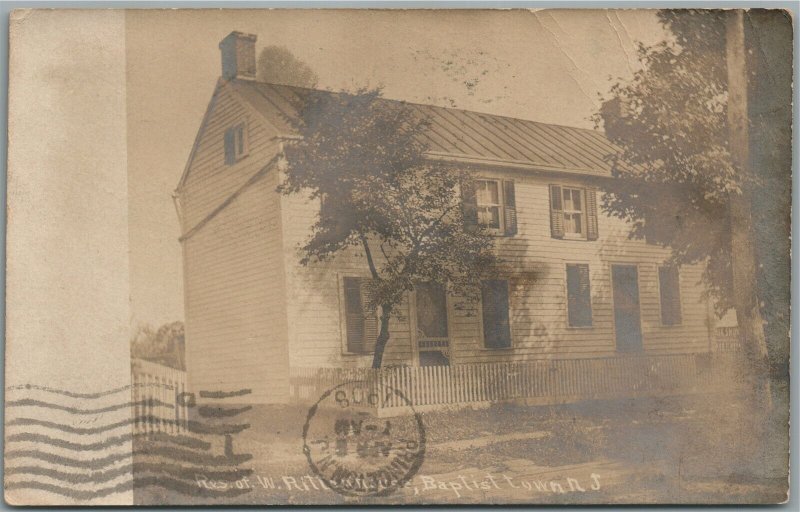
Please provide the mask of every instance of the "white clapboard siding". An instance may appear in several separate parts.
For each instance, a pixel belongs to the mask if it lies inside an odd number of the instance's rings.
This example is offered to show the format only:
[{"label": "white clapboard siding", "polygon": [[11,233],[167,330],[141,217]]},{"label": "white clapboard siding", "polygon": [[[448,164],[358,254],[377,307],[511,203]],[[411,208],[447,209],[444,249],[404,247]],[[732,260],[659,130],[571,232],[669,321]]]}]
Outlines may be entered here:
[{"label": "white clapboard siding", "polygon": [[[275,190],[280,178],[276,169],[245,190],[183,243],[186,311],[188,384],[192,391],[253,389],[242,401],[272,404],[288,400],[289,367],[348,368],[369,367],[373,356],[348,354],[343,334],[341,277],[369,275],[365,259],[356,246],[327,262],[301,266],[299,247],[308,240],[320,203],[298,195],[280,196]],[[613,263],[638,265],[644,354],[661,355],[705,352],[711,349],[713,325],[707,302],[702,298],[701,265],[682,266],[680,274],[682,325],[661,326],[657,268],[669,255],[669,250],[627,238],[630,229],[620,220],[598,215],[599,240],[593,241],[558,240],[550,237],[549,184],[586,186],[586,177],[556,177],[531,171],[475,171],[482,176],[515,180],[518,235],[497,238],[497,253],[520,272],[510,281],[511,350],[487,350],[483,346],[479,312],[462,309],[451,299],[449,306],[450,357],[453,365],[564,359],[607,358],[616,357],[611,269]],[[261,169],[281,148],[275,129],[224,86],[218,88],[180,192],[184,234],[202,221]],[[566,263],[589,264],[593,326],[573,329],[567,325],[566,292]],[[409,299],[398,310],[401,316],[390,321],[391,338],[384,357],[384,365],[416,365]],[[248,123],[249,154],[234,165],[224,164],[224,130],[241,122]]]},{"label": "white clapboard siding", "polygon": [[[607,357],[616,354],[611,276],[611,264],[636,264],[638,268],[643,345],[646,353],[663,354],[708,351],[710,346],[709,306],[702,296],[701,265],[683,266],[680,272],[682,324],[678,326],[661,326],[657,268],[670,255],[667,249],[628,238],[629,227],[624,223],[600,213],[598,220],[600,238],[596,241],[559,240],[551,238],[550,229],[548,184],[553,183],[585,187],[580,178],[549,178],[524,172],[484,172],[482,176],[514,178],[519,232],[515,237],[497,239],[497,252],[527,277],[511,280],[510,299],[513,349],[492,351],[483,348],[479,315],[473,311],[450,307],[451,361],[455,363],[497,362],[560,357]],[[327,263],[301,267],[296,248],[309,237],[309,228],[316,220],[318,202],[299,197],[282,198],[284,243],[287,267],[290,360],[293,366],[367,366],[371,358],[343,354],[339,286],[341,275],[368,275],[365,259],[354,249]],[[570,328],[567,324],[566,295],[566,263],[589,263],[594,325],[590,328]],[[409,312],[406,305],[401,309],[404,319],[391,323],[392,337],[385,356],[385,364],[413,364],[414,354],[411,344]]]},{"label": "white clapboard siding", "polygon": [[[274,155],[279,145],[275,130],[246,108],[223,86],[218,91],[212,103],[213,108],[209,115],[188,170],[181,192],[184,209],[184,230],[189,230],[240,187]],[[231,167],[224,163],[224,130],[244,121],[248,129],[249,150],[248,155]]]},{"label": "white clapboard siding", "polygon": [[[272,169],[261,179],[247,189],[183,243],[184,261],[187,341],[186,350],[189,386],[192,391],[233,391],[250,388],[253,393],[230,399],[259,403],[285,402],[288,383],[288,349],[286,343],[286,318],[279,199],[275,191],[277,184],[277,169]],[[273,158],[279,147],[275,132],[256,116],[246,110],[223,88],[208,119],[181,193],[181,200],[184,210],[184,231],[188,231],[227,199]],[[248,124],[249,154],[235,164],[227,167],[224,162],[224,130],[244,120]]]},{"label": "white clapboard siding", "polygon": [[[341,279],[344,275],[369,277],[369,272],[364,258],[355,254],[358,250],[348,250],[329,262],[312,264],[307,267],[300,266],[298,247],[308,239],[309,228],[317,219],[319,202],[296,196],[282,197],[284,245],[286,257],[288,301],[290,361],[292,366],[322,366],[362,367],[371,365],[373,356],[347,354],[343,332]],[[391,340],[384,355],[384,364],[411,363],[412,353],[408,317],[408,305],[406,300],[398,309],[404,318],[393,318],[390,324]]]}]

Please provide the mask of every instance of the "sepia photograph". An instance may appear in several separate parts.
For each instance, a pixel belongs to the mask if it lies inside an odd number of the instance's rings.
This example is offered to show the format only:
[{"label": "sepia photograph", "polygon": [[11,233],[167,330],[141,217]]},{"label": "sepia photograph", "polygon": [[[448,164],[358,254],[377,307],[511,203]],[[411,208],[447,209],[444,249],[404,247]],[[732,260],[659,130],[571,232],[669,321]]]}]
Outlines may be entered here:
[{"label": "sepia photograph", "polygon": [[794,12],[777,9],[597,9],[506,10],[270,9],[16,9],[10,14],[9,121],[4,487],[7,505],[486,505],[777,504],[789,501],[789,393]]}]

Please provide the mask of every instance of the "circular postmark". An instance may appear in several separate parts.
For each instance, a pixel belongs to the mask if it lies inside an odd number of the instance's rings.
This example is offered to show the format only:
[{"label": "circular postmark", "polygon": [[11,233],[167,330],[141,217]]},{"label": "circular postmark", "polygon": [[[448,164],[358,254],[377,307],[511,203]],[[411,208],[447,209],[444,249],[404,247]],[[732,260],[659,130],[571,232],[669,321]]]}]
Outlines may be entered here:
[{"label": "circular postmark", "polygon": [[412,415],[380,419],[376,411],[384,403],[401,404],[411,407],[411,402],[397,389],[387,386],[378,386],[366,381],[354,381],[338,385],[324,393],[310,409],[303,430],[303,450],[312,471],[334,491],[345,496],[387,496],[403,486],[415,475],[423,463],[425,451],[425,432],[421,416],[412,408]]}]

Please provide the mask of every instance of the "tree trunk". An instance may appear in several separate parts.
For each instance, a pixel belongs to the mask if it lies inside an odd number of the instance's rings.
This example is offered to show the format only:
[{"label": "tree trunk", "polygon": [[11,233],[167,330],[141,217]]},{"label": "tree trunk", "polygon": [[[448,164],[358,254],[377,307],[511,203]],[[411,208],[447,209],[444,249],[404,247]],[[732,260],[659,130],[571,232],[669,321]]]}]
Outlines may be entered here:
[{"label": "tree trunk", "polygon": [[[729,202],[731,229],[731,262],[733,278],[733,301],[737,316],[740,340],[745,357],[743,370],[748,373],[748,386],[753,383],[755,392],[767,392],[760,400],[769,400],[769,374],[766,339],[758,297],[751,204],[751,196],[748,183],[743,183],[741,194],[731,193]],[[748,88],[743,10],[735,10],[730,13],[727,22],[728,108],[728,118],[730,137],[730,150],[734,165],[743,177],[749,173],[749,142]]]},{"label": "tree trunk", "polygon": [[391,314],[391,308],[385,306],[381,306],[382,312],[380,318],[380,330],[376,341],[372,365],[372,368],[376,369],[380,369],[382,365],[382,361],[385,348],[390,336],[389,329],[389,322]]}]

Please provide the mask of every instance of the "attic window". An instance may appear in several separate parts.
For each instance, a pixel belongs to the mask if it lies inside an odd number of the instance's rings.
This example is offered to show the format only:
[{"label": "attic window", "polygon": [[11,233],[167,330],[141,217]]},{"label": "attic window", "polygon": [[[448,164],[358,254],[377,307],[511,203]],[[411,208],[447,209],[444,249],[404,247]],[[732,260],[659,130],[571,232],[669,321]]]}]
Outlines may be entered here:
[{"label": "attic window", "polygon": [[248,150],[247,131],[245,123],[240,123],[226,130],[224,137],[224,141],[225,161],[226,165],[233,165],[242,158],[247,155]]}]

